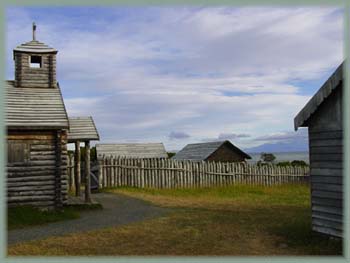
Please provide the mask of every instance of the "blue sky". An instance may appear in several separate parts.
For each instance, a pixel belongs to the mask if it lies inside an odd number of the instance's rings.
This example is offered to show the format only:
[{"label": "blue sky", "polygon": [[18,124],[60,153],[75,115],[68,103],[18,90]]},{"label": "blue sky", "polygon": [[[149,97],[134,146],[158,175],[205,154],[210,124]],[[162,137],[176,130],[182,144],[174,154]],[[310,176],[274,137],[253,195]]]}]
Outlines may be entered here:
[{"label": "blue sky", "polygon": [[217,7],[115,7],[56,7],[36,8],[11,7],[6,10],[6,29],[7,79],[13,79],[14,69],[12,58],[12,48],[31,39],[31,24],[34,20],[37,25],[37,39],[59,50],[57,61],[57,74],[69,116],[93,115],[100,133],[101,142],[163,142],[168,150],[178,150],[188,143],[228,139],[238,146],[245,149],[265,144],[286,142],[290,145],[307,141],[306,130],[296,133],[293,129],[293,118],[328,77],[343,60],[343,25],[342,10],[335,8],[284,8],[260,7],[238,8],[221,6]]}]

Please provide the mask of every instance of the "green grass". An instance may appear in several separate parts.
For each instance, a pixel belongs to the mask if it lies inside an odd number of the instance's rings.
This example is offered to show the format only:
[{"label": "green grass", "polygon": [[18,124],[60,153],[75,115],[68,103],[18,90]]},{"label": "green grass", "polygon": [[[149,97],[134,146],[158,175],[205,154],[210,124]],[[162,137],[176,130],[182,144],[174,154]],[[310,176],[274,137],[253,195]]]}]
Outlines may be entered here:
[{"label": "green grass", "polygon": [[327,236],[311,231],[311,219],[310,210],[308,209],[301,213],[297,213],[293,216],[289,218],[281,218],[279,224],[273,224],[267,229],[270,233],[283,238],[290,248],[291,247],[306,251],[310,254],[315,255],[328,255],[326,254],[335,255],[342,255],[342,245],[341,240],[332,239]]},{"label": "green grass", "polygon": [[50,211],[42,211],[36,208],[29,206],[17,206],[19,207],[8,208],[8,229],[14,229],[43,224],[59,221],[79,218],[79,213],[75,209],[69,208],[64,208],[58,211],[54,210]]},{"label": "green grass", "polygon": [[152,196],[156,197],[198,199],[210,201],[210,200],[217,201],[230,201],[240,203],[244,203],[253,205],[257,203],[261,204],[278,205],[285,205],[308,206],[310,195],[308,185],[294,185],[284,184],[286,185],[274,186],[275,187],[262,186],[238,185],[227,187],[218,187],[189,189],[142,189],[129,187],[113,188],[107,188],[102,191],[109,192],[117,192],[131,195],[134,194],[138,196],[143,195]]},{"label": "green grass", "polygon": [[169,256],[180,255],[222,255],[233,255],[237,256],[254,255],[342,255],[342,243],[338,240],[332,240],[327,237],[315,233],[311,230],[310,199],[309,187],[305,185],[288,185],[268,187],[258,186],[237,185],[235,186],[198,189],[147,189],[125,188],[107,189],[108,192],[126,195],[144,200],[155,205],[169,208],[169,212],[161,217],[131,224],[57,237],[10,246],[8,251],[9,255],[106,255],[114,256],[127,255],[165,255]]},{"label": "green grass", "polygon": [[100,209],[103,207],[99,204],[95,204],[91,205],[82,205],[66,206],[59,210],[52,210],[44,211],[34,207],[30,206],[21,206],[9,208],[7,216],[8,228],[9,230],[39,225],[60,221],[75,219],[80,218],[80,211],[94,209]]}]

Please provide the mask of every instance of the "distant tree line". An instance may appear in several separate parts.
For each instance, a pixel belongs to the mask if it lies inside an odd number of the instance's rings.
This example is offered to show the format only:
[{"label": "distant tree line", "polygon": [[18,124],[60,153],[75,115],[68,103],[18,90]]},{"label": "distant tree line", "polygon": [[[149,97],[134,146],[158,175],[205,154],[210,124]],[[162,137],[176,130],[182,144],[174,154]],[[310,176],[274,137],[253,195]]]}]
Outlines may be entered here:
[{"label": "distant tree line", "polygon": [[174,152],[167,152],[168,158],[173,158],[171,157],[175,156],[176,153]]},{"label": "distant tree line", "polygon": [[[276,160],[276,156],[275,155],[271,153],[267,153],[263,152],[260,156],[260,160],[257,163],[257,165],[261,166],[262,165],[267,165],[271,164]],[[277,166],[283,166],[281,167],[290,166],[299,166],[304,167],[309,165],[304,161],[302,160],[294,160],[292,161],[284,161],[276,163]]]}]

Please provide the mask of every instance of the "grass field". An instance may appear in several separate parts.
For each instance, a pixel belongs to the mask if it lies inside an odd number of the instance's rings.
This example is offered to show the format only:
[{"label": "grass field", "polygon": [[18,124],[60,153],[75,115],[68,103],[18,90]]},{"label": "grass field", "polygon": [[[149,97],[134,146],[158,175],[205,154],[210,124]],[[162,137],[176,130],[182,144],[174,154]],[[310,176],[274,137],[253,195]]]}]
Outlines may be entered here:
[{"label": "grass field", "polygon": [[304,185],[286,185],[273,187],[253,186],[233,186],[225,188],[160,190],[150,189],[145,190],[129,188],[107,189],[108,192],[123,194],[142,199],[157,205],[171,208],[169,213],[162,217],[125,226],[93,231],[20,244],[9,247],[9,255],[242,255],[340,255],[342,251],[342,245],[340,241],[332,240],[312,232],[310,226],[309,187]]}]

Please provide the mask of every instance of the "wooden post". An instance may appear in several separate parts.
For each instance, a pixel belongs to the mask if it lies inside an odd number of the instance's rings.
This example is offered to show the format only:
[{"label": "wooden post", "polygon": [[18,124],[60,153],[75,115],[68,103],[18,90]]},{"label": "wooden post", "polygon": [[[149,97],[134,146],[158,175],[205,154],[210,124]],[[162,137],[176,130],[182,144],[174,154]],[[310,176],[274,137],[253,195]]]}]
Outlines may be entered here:
[{"label": "wooden post", "polygon": [[113,187],[116,187],[117,185],[117,172],[116,159],[114,156],[112,160],[113,168],[113,177],[114,175],[113,180]]},{"label": "wooden post", "polygon": [[57,131],[55,139],[55,146],[56,160],[55,179],[55,207],[60,209],[63,205],[62,200],[62,184],[61,180],[62,174],[62,166],[61,168],[62,162],[62,136],[61,131]]},{"label": "wooden post", "polygon": [[71,161],[70,174],[72,181],[72,185],[71,190],[72,192],[74,188],[75,190],[75,185],[74,170],[74,155],[71,156]]},{"label": "wooden post", "polygon": [[103,187],[103,160],[98,160],[99,165],[98,168],[99,166],[98,179],[99,189],[102,189]]},{"label": "wooden post", "polygon": [[75,159],[74,157],[75,163],[75,171],[74,169],[75,175],[74,173],[75,179],[75,194],[76,196],[80,196],[81,195],[80,184],[81,183],[80,176],[80,141],[76,141],[75,144]]},{"label": "wooden post", "polygon": [[68,177],[69,191],[72,191],[73,187],[73,174],[71,172],[71,167],[73,167],[73,159],[71,155],[67,155],[68,159],[68,165],[67,169]]},{"label": "wooden post", "polygon": [[91,203],[91,186],[90,169],[90,143],[91,142],[87,141],[85,143],[85,203]]}]

